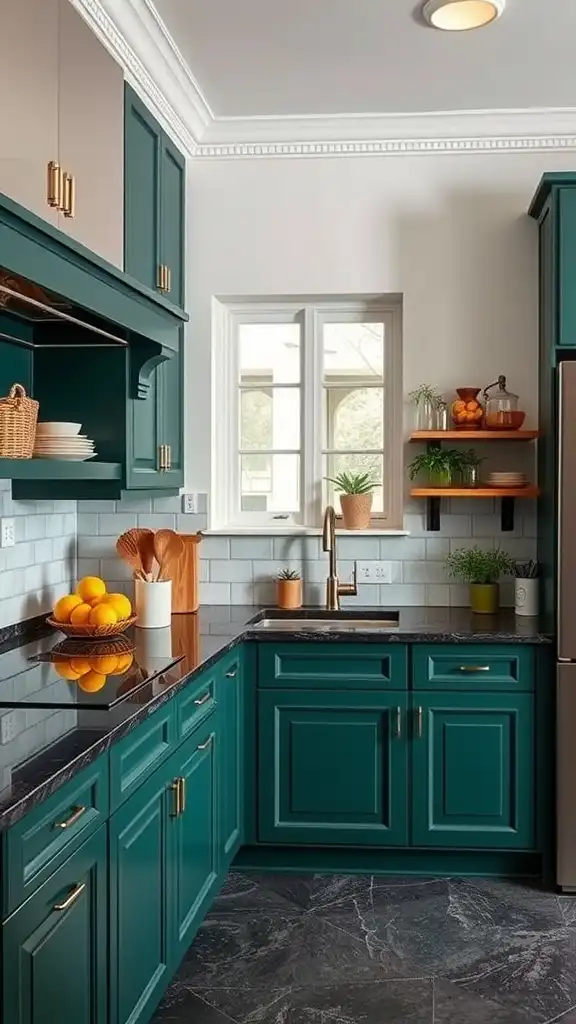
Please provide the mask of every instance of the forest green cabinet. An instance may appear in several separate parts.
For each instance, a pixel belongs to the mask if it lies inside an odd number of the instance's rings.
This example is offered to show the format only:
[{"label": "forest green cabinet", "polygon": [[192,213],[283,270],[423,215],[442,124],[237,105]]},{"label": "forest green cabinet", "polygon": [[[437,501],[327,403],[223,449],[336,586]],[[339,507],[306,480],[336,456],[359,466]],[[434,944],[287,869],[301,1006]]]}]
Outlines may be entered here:
[{"label": "forest green cabinet", "polygon": [[401,846],[407,844],[407,750],[405,739],[407,696],[403,691],[378,693],[374,691],[340,692],[285,690],[261,690],[258,696],[259,722],[259,836],[260,842],[376,845]]},{"label": "forest green cabinet", "polygon": [[131,88],[125,85],[125,241],[125,270],[150,288],[158,290],[177,306],[184,306],[185,172],[185,160],[155,119]]},{"label": "forest green cabinet", "polygon": [[2,928],[2,965],[3,1007],[2,1020],[9,1024],[79,1024],[108,1024],[107,918],[108,900],[106,827],[102,826],[17,910],[6,920]]},{"label": "forest green cabinet", "polygon": [[412,841],[414,845],[449,847],[528,849],[535,845],[535,747],[533,697],[528,694],[460,693],[450,692],[414,695],[413,713],[414,737],[412,748]]},{"label": "forest green cabinet", "polygon": [[233,658],[226,661],[220,669],[218,683],[218,700],[222,725],[223,741],[220,745],[219,773],[219,844],[221,863],[221,869],[229,866],[243,841],[244,787],[244,755],[243,700],[244,686],[242,653],[237,649]]},{"label": "forest green cabinet", "polygon": [[576,347],[576,173],[572,172],[546,173],[540,183],[528,213],[539,223],[540,303],[540,334],[549,344],[548,360],[552,358],[554,347]]}]

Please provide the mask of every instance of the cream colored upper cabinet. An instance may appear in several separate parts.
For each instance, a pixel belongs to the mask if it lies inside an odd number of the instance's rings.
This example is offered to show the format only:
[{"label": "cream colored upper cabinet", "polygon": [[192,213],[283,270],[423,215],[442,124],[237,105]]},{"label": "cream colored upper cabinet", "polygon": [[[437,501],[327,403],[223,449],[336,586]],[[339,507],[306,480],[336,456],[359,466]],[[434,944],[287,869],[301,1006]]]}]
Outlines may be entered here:
[{"label": "cream colored upper cabinet", "polygon": [[124,83],[122,71],[68,0],[59,0],[60,7],[59,108],[59,135],[58,156],[64,176],[64,205],[68,211],[60,214],[60,227],[84,245],[119,267],[123,267],[123,195]]},{"label": "cream colored upper cabinet", "polygon": [[47,169],[49,161],[58,159],[58,56],[59,0],[2,0],[0,7],[0,93],[2,100],[0,143],[0,191],[47,220],[57,224],[58,212],[48,204],[47,187]]}]

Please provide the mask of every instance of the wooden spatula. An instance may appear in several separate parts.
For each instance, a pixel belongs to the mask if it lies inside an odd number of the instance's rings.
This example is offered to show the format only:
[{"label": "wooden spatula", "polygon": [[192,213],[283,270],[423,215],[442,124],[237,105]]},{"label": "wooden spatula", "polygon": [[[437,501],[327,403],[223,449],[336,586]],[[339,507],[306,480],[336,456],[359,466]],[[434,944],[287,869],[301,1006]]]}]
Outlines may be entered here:
[{"label": "wooden spatula", "polygon": [[162,580],[173,579],[175,564],[183,553],[184,547],[181,537],[172,530],[158,530],[154,536],[154,549],[155,557],[159,565],[159,569],[157,579]]},{"label": "wooden spatula", "polygon": [[118,554],[122,560],[129,564],[135,577],[143,577],[143,567],[137,539],[135,535],[138,532],[134,528],[119,536],[116,542],[116,549]]},{"label": "wooden spatula", "polygon": [[137,535],[137,542],[140,558],[145,579],[150,581],[152,578],[155,559],[154,540],[155,535],[153,530],[145,528],[138,528],[135,532]]}]

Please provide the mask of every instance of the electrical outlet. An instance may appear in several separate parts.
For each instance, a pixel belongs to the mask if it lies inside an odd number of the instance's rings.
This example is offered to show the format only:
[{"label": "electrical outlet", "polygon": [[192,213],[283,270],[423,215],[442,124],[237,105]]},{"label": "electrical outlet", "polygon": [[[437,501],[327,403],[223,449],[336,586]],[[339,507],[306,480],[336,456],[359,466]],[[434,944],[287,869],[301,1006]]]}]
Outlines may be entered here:
[{"label": "electrical outlet", "polygon": [[358,583],[367,583],[390,584],[392,576],[390,563],[385,561],[357,561],[356,565],[357,579]]},{"label": "electrical outlet", "polygon": [[189,493],[182,496],[182,505],[183,513],[193,514],[197,513],[198,502],[196,493]]},{"label": "electrical outlet", "polygon": [[5,548],[15,546],[15,526],[13,518],[2,518],[0,521],[0,547]]}]

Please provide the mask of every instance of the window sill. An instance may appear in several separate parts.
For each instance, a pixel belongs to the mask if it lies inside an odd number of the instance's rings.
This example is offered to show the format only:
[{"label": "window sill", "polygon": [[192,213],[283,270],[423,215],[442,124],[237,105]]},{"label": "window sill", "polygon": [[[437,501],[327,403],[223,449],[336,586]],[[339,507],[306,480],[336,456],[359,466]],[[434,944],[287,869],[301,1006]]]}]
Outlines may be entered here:
[{"label": "window sill", "polygon": [[[258,536],[322,536],[322,528],[290,527],[227,527],[219,528],[205,529],[201,531],[204,536],[243,536],[247,535]],[[410,535],[410,531],[397,529],[373,528],[362,530],[348,530],[338,527],[335,534],[349,536],[364,536],[405,537]]]}]

